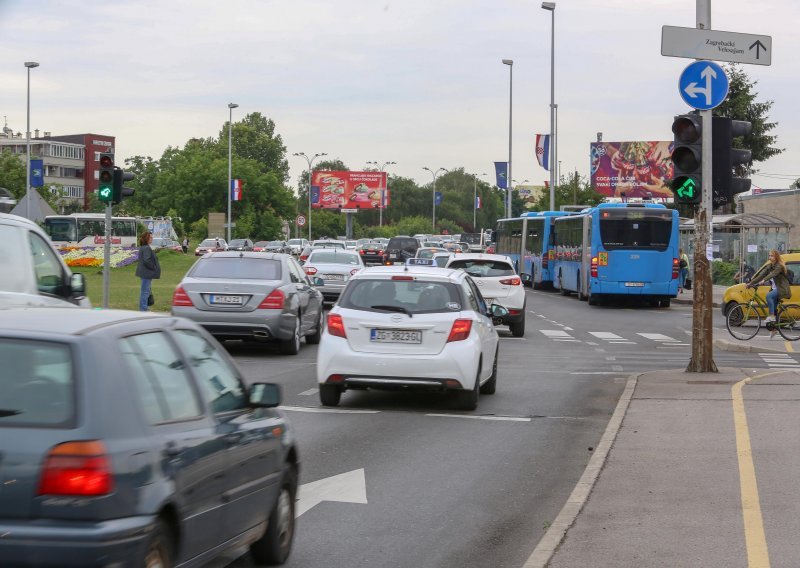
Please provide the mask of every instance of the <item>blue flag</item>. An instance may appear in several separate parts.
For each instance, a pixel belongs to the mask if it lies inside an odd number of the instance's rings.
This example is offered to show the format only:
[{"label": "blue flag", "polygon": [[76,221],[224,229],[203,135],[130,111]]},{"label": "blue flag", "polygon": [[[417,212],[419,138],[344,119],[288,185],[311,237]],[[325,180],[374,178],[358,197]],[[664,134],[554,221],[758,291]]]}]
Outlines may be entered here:
[{"label": "blue flag", "polygon": [[43,187],[44,183],[43,166],[43,160],[39,159],[30,159],[30,181],[32,187]]},{"label": "blue flag", "polygon": [[496,186],[502,189],[507,189],[508,166],[507,162],[495,162],[496,177],[497,181]]},{"label": "blue flag", "polygon": [[442,202],[442,193],[437,191],[436,193],[435,191],[434,199],[435,205],[439,206]]}]

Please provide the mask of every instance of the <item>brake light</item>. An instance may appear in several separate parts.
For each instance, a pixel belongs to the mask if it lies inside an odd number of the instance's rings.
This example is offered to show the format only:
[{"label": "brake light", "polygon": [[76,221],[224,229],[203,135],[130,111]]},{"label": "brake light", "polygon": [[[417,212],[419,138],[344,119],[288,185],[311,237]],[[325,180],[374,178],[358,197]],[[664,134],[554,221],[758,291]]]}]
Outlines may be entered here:
[{"label": "brake light", "polygon": [[330,375],[326,381],[328,383],[339,383],[343,382],[344,378],[344,375],[338,374],[332,374],[334,375]]},{"label": "brake light", "polygon": [[173,294],[172,302],[172,306],[179,306],[190,307],[194,305],[191,299],[182,287],[183,286],[178,286],[175,290]]},{"label": "brake light", "polygon": [[304,271],[305,269],[306,274],[310,275],[314,275],[315,274],[319,271],[314,267],[308,266],[310,267],[305,267]]},{"label": "brake light", "polygon": [[548,255],[546,254],[545,253],[542,257],[541,264],[542,268],[548,268],[549,264]]},{"label": "brake light", "polygon": [[677,279],[679,276],[680,265],[679,262],[679,258],[673,258],[672,269],[672,279]]},{"label": "brake light", "polygon": [[277,289],[271,292],[260,304],[257,309],[283,309],[286,297],[284,293]]},{"label": "brake light", "polygon": [[302,253],[299,257],[299,260],[305,262],[308,258],[309,255],[302,255]]},{"label": "brake light", "polygon": [[359,254],[362,255],[364,255],[366,251],[362,249],[360,251],[359,249]]},{"label": "brake light", "polygon": [[591,268],[590,275],[595,278],[598,277],[598,258],[596,257],[592,257],[591,262]]},{"label": "brake light", "polygon": [[397,275],[399,276],[393,276],[392,275],[391,280],[398,281],[413,281],[414,278],[411,276],[403,276]]},{"label": "brake light", "polygon": [[506,279],[500,280],[500,284],[507,285],[511,285],[515,286],[521,284],[521,279],[518,277],[512,277]]},{"label": "brake light", "polygon": [[43,469],[38,495],[84,496],[99,496],[111,493],[113,485],[110,463],[104,444],[99,441],[64,442],[52,448],[46,458]]},{"label": "brake light", "polygon": [[337,314],[329,314],[327,318],[327,330],[330,335],[339,337],[346,338],[346,334],[344,326],[342,317]]},{"label": "brake light", "polygon": [[468,319],[456,319],[454,322],[447,340],[448,343],[467,339],[471,331],[472,320]]},{"label": "brake light", "polygon": [[512,316],[517,316],[521,314],[522,312],[521,310],[517,309],[509,309],[509,315]]}]

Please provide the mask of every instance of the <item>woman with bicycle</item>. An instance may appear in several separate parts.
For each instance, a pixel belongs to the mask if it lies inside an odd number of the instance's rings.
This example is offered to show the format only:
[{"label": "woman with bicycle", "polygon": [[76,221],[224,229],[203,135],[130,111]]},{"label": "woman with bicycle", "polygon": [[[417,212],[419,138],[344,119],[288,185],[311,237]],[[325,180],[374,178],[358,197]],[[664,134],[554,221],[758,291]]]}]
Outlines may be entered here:
[{"label": "woman with bicycle", "polygon": [[790,283],[787,274],[787,269],[784,261],[778,251],[773,249],[769,252],[768,261],[754,274],[749,283],[746,284],[746,288],[756,288],[760,282],[769,283],[772,289],[767,293],[766,298],[770,313],[765,322],[775,322],[776,308],[779,299],[786,299],[791,297]]}]

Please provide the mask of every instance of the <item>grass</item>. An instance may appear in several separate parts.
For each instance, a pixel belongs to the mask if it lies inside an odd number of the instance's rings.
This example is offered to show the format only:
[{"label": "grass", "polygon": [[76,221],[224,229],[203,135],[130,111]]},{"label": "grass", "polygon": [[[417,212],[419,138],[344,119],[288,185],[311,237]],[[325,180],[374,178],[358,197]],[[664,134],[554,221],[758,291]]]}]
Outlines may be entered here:
[{"label": "grass", "polygon": [[[156,303],[149,309],[155,311],[170,312],[173,291],[189,269],[199,257],[193,255],[162,249],[157,252],[161,270],[161,278],[152,282],[152,292]],[[110,273],[109,296],[109,308],[118,309],[138,310],[140,280],[135,274],[137,263],[120,268],[111,268]],[[83,273],[86,281],[88,295],[93,307],[103,307],[103,273],[102,268],[87,268],[74,267],[72,273]]]}]

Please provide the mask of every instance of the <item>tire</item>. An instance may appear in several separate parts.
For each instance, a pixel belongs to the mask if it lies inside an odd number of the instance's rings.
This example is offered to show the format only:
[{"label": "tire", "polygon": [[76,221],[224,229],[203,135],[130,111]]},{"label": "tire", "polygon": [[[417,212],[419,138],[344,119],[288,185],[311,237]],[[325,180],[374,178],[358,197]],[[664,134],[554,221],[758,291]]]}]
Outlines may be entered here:
[{"label": "tire", "polygon": [[339,405],[341,394],[341,390],[337,385],[325,384],[320,384],[319,389],[320,401],[323,406],[327,406],[334,407]]},{"label": "tire", "polygon": [[512,323],[509,324],[509,328],[511,332],[513,337],[523,337],[525,332],[525,321],[524,308],[523,310],[523,315],[521,321]]},{"label": "tire", "polygon": [[588,305],[593,306],[597,306],[599,303],[597,296],[592,294],[590,290],[588,297]]},{"label": "tire", "polygon": [[298,355],[300,348],[300,315],[298,314],[296,319],[294,332],[292,338],[280,342],[280,353],[288,355]]},{"label": "tire", "polygon": [[495,354],[492,370],[492,374],[488,380],[484,384],[479,387],[480,394],[490,395],[495,394],[496,390],[496,385],[498,368],[499,350],[499,344]]},{"label": "tire", "polygon": [[777,317],[778,323],[778,331],[783,338],[789,341],[797,341],[800,337],[800,306],[795,304],[783,305],[778,313]]},{"label": "tire", "polygon": [[758,332],[761,326],[761,318],[756,309],[751,307],[746,304],[738,304],[729,310],[726,319],[726,327],[731,335],[735,338],[741,340],[748,340],[755,336]]},{"label": "tire", "polygon": [[468,391],[458,391],[456,394],[456,407],[461,410],[474,411],[477,407],[479,396],[481,367],[479,364],[479,369],[476,378],[474,388]]},{"label": "tire", "polygon": [[324,327],[324,311],[321,303],[320,308],[320,313],[318,321],[317,326],[316,332],[305,337],[306,344],[311,345],[315,345],[319,344],[321,339]]},{"label": "tire", "polygon": [[262,537],[250,546],[251,555],[258,564],[271,565],[279,565],[284,563],[290,554],[295,530],[295,499],[297,491],[297,475],[293,466],[287,465],[284,469],[279,495],[269,517],[267,529]]},{"label": "tire", "polygon": [[671,300],[668,298],[669,299],[664,299],[659,301],[659,306],[662,308],[669,308],[671,304]]},{"label": "tire", "polygon": [[173,544],[170,537],[170,532],[165,522],[159,519],[149,538],[144,558],[142,564],[146,568],[169,568],[173,566]]}]

